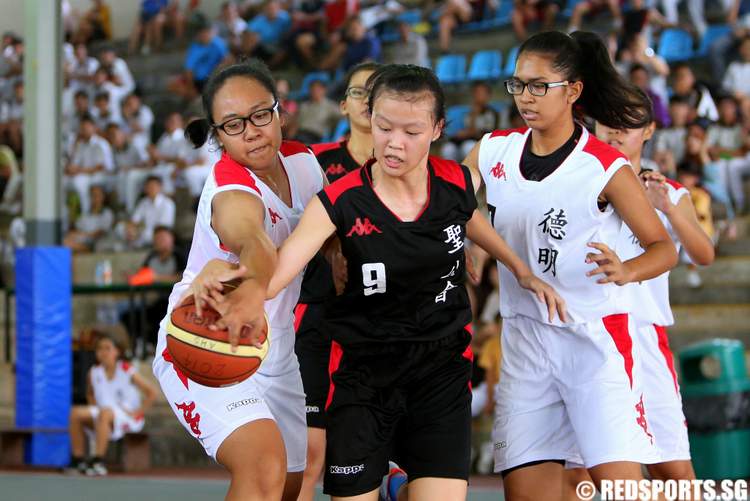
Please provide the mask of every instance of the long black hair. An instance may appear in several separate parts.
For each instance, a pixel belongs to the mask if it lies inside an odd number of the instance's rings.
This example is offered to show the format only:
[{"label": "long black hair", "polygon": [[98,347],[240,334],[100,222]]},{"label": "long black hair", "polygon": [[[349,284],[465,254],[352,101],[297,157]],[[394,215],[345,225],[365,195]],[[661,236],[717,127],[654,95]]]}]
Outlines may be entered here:
[{"label": "long black hair", "polygon": [[553,69],[563,75],[566,80],[583,82],[583,90],[575,106],[576,113],[587,115],[606,126],[616,129],[629,129],[643,127],[642,101],[637,92],[637,88],[622,77],[612,65],[608,51],[602,40],[596,33],[577,31],[570,35],[557,31],[547,31],[535,35],[526,40],[519,48],[519,57],[526,52],[544,55],[551,58]]},{"label": "long black hair", "polygon": [[249,59],[242,62],[225,67],[217,72],[213,73],[205,85],[202,94],[202,101],[204,113],[204,117],[191,121],[185,129],[185,137],[197,148],[201,147],[215,132],[212,114],[212,108],[215,95],[223,86],[228,79],[235,77],[245,77],[255,80],[271,93],[276,102],[278,98],[275,81],[266,64],[257,59]]},{"label": "long black hair", "polygon": [[445,119],[445,97],[442,87],[433,71],[429,69],[409,64],[388,64],[380,67],[369,77],[366,86],[369,90],[368,105],[371,114],[374,102],[381,93],[388,92],[403,96],[428,93],[434,97],[433,119],[435,124]]}]

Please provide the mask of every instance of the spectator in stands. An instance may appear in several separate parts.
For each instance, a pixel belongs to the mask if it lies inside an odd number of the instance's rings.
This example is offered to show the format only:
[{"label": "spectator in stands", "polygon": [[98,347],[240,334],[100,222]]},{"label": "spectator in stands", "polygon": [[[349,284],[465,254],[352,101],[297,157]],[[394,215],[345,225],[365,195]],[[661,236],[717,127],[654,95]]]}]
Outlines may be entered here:
[{"label": "spectator in stands", "polygon": [[557,15],[564,6],[563,0],[514,0],[514,7],[511,13],[511,22],[517,39],[522,42],[525,41],[528,35],[527,29],[528,25],[535,22],[539,22],[542,26],[542,30],[549,30],[553,28]]},{"label": "spectator in stands", "polygon": [[135,88],[135,82],[131,72],[125,60],[118,57],[113,47],[107,45],[99,54],[99,60],[100,66],[108,70],[111,76],[110,81],[119,88],[123,94],[131,93]]},{"label": "spectator in stands", "polygon": [[122,102],[121,116],[123,129],[133,143],[139,148],[145,150],[151,141],[152,126],[154,121],[154,115],[151,109],[146,105],[141,102],[141,98],[136,94],[129,94]]},{"label": "spectator in stands", "polygon": [[282,47],[282,43],[292,26],[292,19],[289,13],[281,7],[281,3],[277,0],[269,0],[261,13],[252,18],[247,24],[247,30],[243,35],[241,50],[244,55],[257,57],[269,63],[277,63],[280,57],[279,51]]},{"label": "spectator in stands", "polygon": [[112,182],[111,177],[115,169],[111,147],[107,141],[97,134],[93,118],[89,115],[84,115],[80,120],[79,134],[74,143],[70,152],[70,160],[65,168],[65,180],[66,188],[74,190],[78,195],[81,209],[83,214],[87,214],[90,209],[89,187],[93,184],[100,184],[109,189]]},{"label": "spectator in stands", "polygon": [[14,96],[12,100],[2,103],[0,110],[0,141],[11,147],[15,154],[19,157],[23,157],[23,134],[24,100],[24,85],[23,80],[17,79],[14,84]]},{"label": "spectator in stands", "polygon": [[353,17],[348,23],[346,29],[346,41],[347,45],[340,68],[346,71],[360,63],[367,61],[379,62],[381,59],[381,47],[379,39],[373,34],[368,32],[361,19],[357,17]]},{"label": "spectator in stands", "polygon": [[655,121],[658,128],[670,127],[671,122],[667,107],[661,96],[654,91],[651,86],[651,77],[647,68],[643,65],[639,63],[635,63],[630,66],[629,77],[630,81],[644,92],[648,96],[652,103]]},{"label": "spectator in stands", "polygon": [[[129,50],[130,54],[136,54],[140,45],[142,54],[149,54],[152,48],[159,51],[162,41],[162,33],[163,25],[165,20],[163,14],[166,9],[168,4],[168,0],[141,0],[141,4],[140,13],[131,33],[129,44]],[[143,45],[141,46],[141,39],[143,39]]]},{"label": "spectator in stands", "polygon": [[108,102],[111,115],[120,115],[120,105],[122,100],[126,94],[125,88],[117,85],[112,81],[113,75],[107,68],[99,67],[94,74],[92,83],[88,89],[90,97],[93,101],[99,93],[105,93],[109,95],[109,100]]},{"label": "spectator in stands", "polygon": [[461,161],[466,158],[478,140],[486,133],[495,130],[499,127],[499,113],[490,106],[491,90],[490,85],[484,82],[475,82],[472,86],[472,100],[471,109],[464,119],[464,127],[454,136],[445,143],[442,149],[442,157],[453,160]]},{"label": "spectator in stands", "polygon": [[7,215],[17,215],[21,213],[22,177],[18,165],[16,156],[8,146],[4,145],[0,145],[0,194],[0,213]]},{"label": "spectator in stands", "polygon": [[744,117],[750,117],[750,34],[742,39],[739,47],[740,61],[735,61],[730,64],[723,78],[722,86],[725,91],[731,93],[741,104]]},{"label": "spectator in stands", "polygon": [[150,162],[153,167],[151,173],[160,177],[163,181],[164,191],[170,195],[174,193],[174,184],[173,179],[177,170],[186,167],[189,163],[193,153],[193,147],[184,136],[184,121],[182,115],[178,112],[173,112],[167,115],[164,125],[164,132],[155,145],[149,145],[148,150]]},{"label": "spectator in stands", "polygon": [[327,88],[325,82],[318,80],[314,80],[310,85],[309,90],[310,94],[309,99],[300,104],[297,123],[296,135],[296,139],[306,144],[310,144],[322,142],[330,133],[335,127],[337,123],[341,118],[339,106],[333,101],[326,96]]},{"label": "spectator in stands", "polygon": [[91,207],[88,213],[80,215],[76,220],[73,228],[68,231],[63,240],[63,245],[69,248],[74,252],[89,252],[95,250],[97,242],[109,232],[112,230],[115,221],[113,211],[106,205],[106,193],[103,186],[92,184],[89,189],[90,193]]},{"label": "spectator in stands", "polygon": [[92,0],[92,5],[90,9],[85,12],[79,21],[78,27],[73,37],[75,43],[87,44],[90,42],[101,40],[110,40],[112,37],[111,12],[110,8],[104,0]]},{"label": "spectator in stands", "polygon": [[289,98],[290,90],[290,85],[288,80],[279,77],[276,81],[276,89],[281,109],[286,114],[287,118],[282,124],[283,137],[293,137],[293,133],[289,132],[295,128],[294,124],[297,122],[298,116],[299,106],[296,100]]},{"label": "spectator in stands", "polygon": [[[738,20],[746,16],[750,9],[750,3],[745,0],[722,0],[714,3],[720,6],[725,17],[725,23],[731,25],[736,25]],[[689,14],[692,22],[699,37],[702,38],[708,27],[706,18],[704,14],[704,8],[705,0],[687,0]]]},{"label": "spectator in stands", "polygon": [[124,237],[127,244],[137,247],[142,247],[152,244],[154,230],[157,226],[174,227],[175,219],[175,205],[171,198],[162,193],[162,180],[157,176],[149,176],[145,181],[143,190],[145,195],[137,204],[131,218],[124,224]]},{"label": "spectator in stands", "polygon": [[728,59],[734,52],[734,48],[740,45],[743,39],[750,36],[750,0],[740,0],[736,5],[739,9],[736,14],[730,16],[733,20],[729,22],[732,30],[728,33],[715,39],[709,47],[709,60],[714,80],[718,80],[722,79],[726,72]]},{"label": "spectator in stands", "polygon": [[110,104],[110,95],[106,92],[99,92],[94,99],[94,107],[91,111],[91,114],[94,119],[97,129],[100,134],[104,134],[108,124],[113,123],[120,124],[122,120],[119,112],[119,108],[113,108]]},{"label": "spectator in stands", "polygon": [[684,160],[687,131],[687,126],[691,113],[691,108],[685,97],[673,96],[670,100],[669,111],[671,126],[657,131],[655,143],[654,159],[658,164],[662,173],[669,177],[674,177],[676,173],[676,166]]},{"label": "spectator in stands", "polygon": [[99,62],[94,57],[89,57],[88,50],[85,44],[76,44],[73,63],[68,67],[67,72],[70,79],[70,84],[77,89],[83,89],[88,91],[94,78],[94,74],[99,67]]},{"label": "spectator in stands", "polygon": [[666,80],[670,73],[670,68],[666,61],[660,56],[649,46],[647,36],[642,33],[637,33],[629,36],[623,40],[623,44],[618,51],[615,65],[619,72],[624,75],[628,74],[632,66],[637,64],[641,66],[648,72],[649,82],[649,87],[652,93],[659,96],[662,100],[666,101],[668,97],[667,85]]},{"label": "spectator in stands", "polygon": [[446,0],[443,7],[439,20],[439,47],[442,53],[447,53],[450,49],[453,32],[459,25],[473,21],[478,21],[483,18],[486,7],[496,8],[498,3],[494,0]]},{"label": "spectator in stands", "polygon": [[708,126],[706,141],[712,159],[725,159],[737,157],[744,155],[744,140],[745,134],[742,126],[739,121],[738,116],[737,101],[731,96],[721,96],[718,101],[719,121]]},{"label": "spectator in stands", "polygon": [[186,99],[191,95],[201,92],[205,83],[213,71],[224,61],[228,54],[228,49],[226,44],[220,37],[216,35],[212,26],[205,20],[198,25],[195,39],[188,49],[182,74],[174,78],[168,85],[169,90]]},{"label": "spectator in stands", "polygon": [[397,64],[411,64],[424,67],[430,67],[430,63],[427,42],[423,36],[414,32],[411,25],[405,21],[401,21],[398,25],[399,38],[397,50],[393,51],[393,59],[391,62]]},{"label": "spectator in stands", "polygon": [[144,148],[137,145],[133,140],[129,139],[123,128],[116,123],[110,123],[106,129],[106,137],[111,146],[117,175],[116,191],[118,204],[123,204],[128,212],[133,212],[142,184],[151,171],[148,161],[148,155]]},{"label": "spectator in stands", "polygon": [[214,24],[214,29],[216,33],[227,45],[233,51],[239,49],[243,32],[246,30],[247,24],[240,16],[236,1],[226,1],[222,4],[220,13]]},{"label": "spectator in stands", "polygon": [[696,118],[707,118],[711,121],[718,121],[718,111],[714,101],[708,88],[703,84],[697,81],[695,77],[692,68],[685,62],[675,64],[673,71],[673,90],[675,96],[679,96],[686,99],[688,103],[694,111],[694,115],[689,117],[690,122]]},{"label": "spectator in stands", "polygon": [[589,15],[595,15],[607,9],[611,13],[613,20],[613,25],[617,28],[622,27],[622,17],[619,0],[583,0],[574,6],[568,28],[568,32],[576,31],[580,29],[584,16]]},{"label": "spectator in stands", "polygon": [[75,92],[73,102],[73,108],[71,114],[64,118],[63,130],[64,140],[64,144],[72,143],[79,130],[80,124],[80,119],[85,115],[90,115],[91,111],[90,104],[89,95],[86,90],[79,89]]}]

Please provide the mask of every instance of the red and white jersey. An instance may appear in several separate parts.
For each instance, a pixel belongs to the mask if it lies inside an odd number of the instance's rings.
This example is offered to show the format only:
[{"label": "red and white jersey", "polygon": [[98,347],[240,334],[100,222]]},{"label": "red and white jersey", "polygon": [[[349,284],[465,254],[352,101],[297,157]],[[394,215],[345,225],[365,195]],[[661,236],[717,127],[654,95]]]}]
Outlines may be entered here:
[{"label": "red and white jersey", "polygon": [[92,367],[90,371],[90,379],[97,407],[103,407],[120,408],[127,411],[134,411],[140,408],[141,404],[141,396],[139,390],[132,382],[132,378],[136,371],[135,367],[128,362],[121,360],[117,362],[113,378],[108,380],[104,367],[99,364]]},{"label": "red and white jersey", "polygon": [[[297,225],[306,205],[324,186],[323,173],[315,157],[306,146],[299,142],[283,141],[278,155],[287,175],[292,199],[292,207],[288,206],[259,178],[248,168],[233,160],[225,152],[214,166],[210,175],[206,181],[200,197],[192,242],[187,264],[181,281],[175,285],[169,299],[168,314],[190,285],[192,281],[208,261],[215,258],[234,263],[239,261],[238,257],[223,247],[211,224],[212,214],[212,199],[219,193],[234,190],[244,191],[259,198],[265,206],[264,228],[266,232],[277,247],[281,245]],[[299,296],[302,277],[301,273],[276,297],[265,302],[265,310],[271,325],[271,346],[281,335],[294,335],[293,311]],[[161,353],[165,346],[164,333],[161,331],[157,353]]]},{"label": "red and white jersey", "polygon": [[[674,320],[669,301],[669,288],[668,284],[669,270],[652,279],[641,282],[628,284],[624,287],[629,305],[629,311],[635,318],[648,324],[653,324],[661,326],[668,326],[673,324]],[[639,241],[627,225],[623,223],[616,250],[619,257],[623,262],[636,257],[644,252]],[[671,203],[676,205],[682,197],[689,194],[688,190],[677,182],[667,179],[666,184]],[[660,211],[656,210],[657,214],[663,223],[679,252],[680,248],[680,241],[666,216]]]},{"label": "red and white jersey", "polygon": [[[586,254],[597,250],[586,246],[590,242],[600,242],[614,249],[623,222],[609,203],[603,212],[598,207],[597,200],[605,186],[617,171],[628,164],[627,158],[615,149],[593,137],[584,129],[574,149],[556,170],[541,181],[527,181],[521,173],[520,164],[524,147],[531,133],[529,128],[489,132],[481,140],[478,163],[486,188],[488,206],[493,226],[513,250],[529,267],[534,274],[547,282],[564,298],[570,318],[576,323],[596,321],[607,315],[627,312],[622,289],[614,284],[596,284],[598,278],[585,275],[596,266],[585,262]],[[547,309],[531,292],[521,288],[510,271],[498,264],[501,279],[500,310],[503,317],[523,315],[549,324]],[[552,324],[562,325],[556,317]]]}]

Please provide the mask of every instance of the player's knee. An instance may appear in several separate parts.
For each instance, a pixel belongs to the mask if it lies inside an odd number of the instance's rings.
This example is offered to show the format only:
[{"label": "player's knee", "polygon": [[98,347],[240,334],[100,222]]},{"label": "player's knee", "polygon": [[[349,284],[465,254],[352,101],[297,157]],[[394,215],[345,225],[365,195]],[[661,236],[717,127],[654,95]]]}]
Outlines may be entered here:
[{"label": "player's knee", "polygon": [[269,455],[256,462],[243,463],[239,461],[228,467],[232,476],[233,481],[239,481],[243,482],[251,478],[256,490],[263,499],[271,499],[278,496],[283,492],[286,475],[286,463],[283,457],[279,458]]},{"label": "player's knee", "polygon": [[102,422],[110,422],[114,420],[114,412],[111,408],[107,407],[105,407],[100,409],[100,412],[97,421]]},{"label": "player's knee", "polygon": [[690,480],[695,479],[695,475],[691,461],[671,461],[669,462],[661,463],[650,465],[648,467],[649,474],[655,479],[666,480],[672,479],[676,480],[685,479]]}]

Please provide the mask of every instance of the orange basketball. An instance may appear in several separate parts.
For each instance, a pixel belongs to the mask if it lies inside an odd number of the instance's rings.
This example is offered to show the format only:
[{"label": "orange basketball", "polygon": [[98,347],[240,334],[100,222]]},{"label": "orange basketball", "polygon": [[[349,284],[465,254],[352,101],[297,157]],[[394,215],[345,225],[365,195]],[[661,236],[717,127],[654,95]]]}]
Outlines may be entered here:
[{"label": "orange basketball", "polygon": [[233,385],[246,379],[256,372],[268,352],[270,327],[267,316],[262,348],[257,348],[250,344],[248,339],[241,335],[236,352],[232,353],[227,330],[212,331],[208,327],[221,317],[214,309],[207,305],[202,310],[202,317],[198,318],[195,311],[194,297],[190,296],[180,305],[173,309],[166,326],[167,338],[167,348],[176,366],[190,379],[200,384],[211,387],[220,387]]}]

